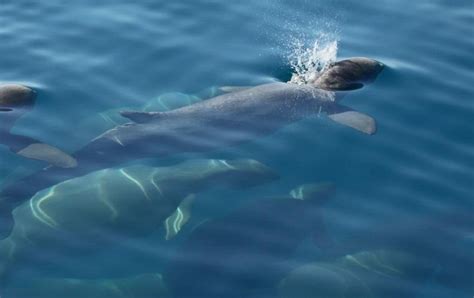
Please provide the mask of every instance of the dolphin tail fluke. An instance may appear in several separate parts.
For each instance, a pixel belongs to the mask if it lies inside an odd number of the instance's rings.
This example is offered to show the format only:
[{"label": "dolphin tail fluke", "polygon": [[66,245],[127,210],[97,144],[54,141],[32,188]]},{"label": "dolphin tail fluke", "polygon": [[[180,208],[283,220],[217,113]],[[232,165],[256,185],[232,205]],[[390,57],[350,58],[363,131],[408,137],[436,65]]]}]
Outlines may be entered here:
[{"label": "dolphin tail fluke", "polygon": [[195,195],[191,194],[186,197],[177,208],[175,212],[166,219],[164,223],[166,232],[165,239],[169,240],[175,237],[179,233],[183,226],[187,223],[191,216],[191,210],[195,199]]},{"label": "dolphin tail fluke", "polygon": [[328,117],[332,120],[342,125],[348,126],[361,132],[370,135],[375,134],[376,130],[376,123],[375,119],[370,116],[353,110],[347,107],[338,105],[333,111],[328,112]]}]

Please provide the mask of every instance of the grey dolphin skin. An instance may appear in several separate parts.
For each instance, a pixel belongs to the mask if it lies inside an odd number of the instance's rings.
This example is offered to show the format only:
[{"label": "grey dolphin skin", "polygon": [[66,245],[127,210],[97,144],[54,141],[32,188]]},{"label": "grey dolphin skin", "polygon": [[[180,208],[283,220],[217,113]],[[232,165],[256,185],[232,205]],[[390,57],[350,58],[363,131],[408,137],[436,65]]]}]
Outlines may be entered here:
[{"label": "grey dolphin skin", "polygon": [[227,188],[240,189],[258,185],[275,180],[278,176],[273,170],[255,160],[248,159],[226,160],[190,160],[174,166],[158,168],[140,165],[116,169],[105,169],[66,181],[39,192],[32,198],[15,209],[13,213],[15,224],[9,237],[0,241],[0,279],[11,275],[19,268],[37,265],[47,255],[54,255],[56,259],[61,259],[56,265],[48,258],[46,267],[57,266],[61,268],[77,257],[112,249],[123,241],[128,242],[134,239],[143,239],[157,230],[187,196],[214,188]]},{"label": "grey dolphin skin", "polygon": [[[324,90],[317,85],[300,85],[285,83],[270,83],[225,94],[187,106],[166,112],[141,112],[125,111],[121,114],[134,122],[113,128],[95,139],[75,155],[78,161],[100,160],[114,164],[119,160],[130,159],[130,152],[143,157],[160,155],[164,156],[181,152],[194,152],[207,151],[231,145],[243,143],[270,134],[287,125],[313,115],[327,113],[332,120],[367,134],[374,134],[376,129],[375,121],[372,117],[359,113],[339,104],[335,89]],[[334,71],[330,67],[322,76],[331,78],[323,80],[325,87],[329,86],[328,81],[342,81],[341,85],[351,82],[372,81],[382,69],[383,65],[377,61],[365,58],[357,58],[355,62],[345,65],[334,64],[338,71]],[[351,76],[342,76],[349,73]]]},{"label": "grey dolphin skin", "polygon": [[[199,225],[176,250],[163,275],[165,282],[174,297],[185,298],[235,298],[248,297],[253,293],[274,289],[279,280],[293,268],[291,257],[300,243],[307,238],[313,236],[313,239],[323,239],[325,231],[321,214],[321,207],[334,192],[334,184],[328,183],[302,186],[292,191],[290,196],[279,198],[262,199],[247,205],[219,219],[211,220]],[[326,246],[326,244],[318,241],[317,245]],[[238,289],[246,289],[240,293]]]},{"label": "grey dolphin skin", "polygon": [[167,112],[123,112],[123,116],[128,118],[134,122],[118,126],[97,137],[73,155],[79,164],[71,170],[52,167],[34,174],[4,188],[0,195],[0,220],[4,221],[0,229],[0,238],[7,237],[12,225],[11,210],[40,190],[51,186],[59,182],[100,169],[116,166],[125,162],[141,158],[165,156],[185,152],[203,152],[251,141],[270,134],[285,126],[310,116],[326,113],[331,120],[367,134],[373,134],[376,130],[375,120],[369,116],[355,111],[339,103],[341,96],[335,91],[350,89],[345,85],[368,83],[374,80],[384,67],[382,63],[368,58],[353,58],[335,63],[332,67],[337,67],[337,72],[330,67],[320,76],[325,78],[321,86],[314,84],[300,85],[288,83],[270,83],[225,94]]},{"label": "grey dolphin skin", "polygon": [[43,143],[30,137],[13,134],[10,131],[18,118],[32,109],[36,98],[36,92],[28,87],[16,84],[8,84],[6,85],[0,85],[0,144],[4,144],[13,152],[23,157],[47,162],[55,166],[65,168],[75,167],[77,164],[76,160],[56,147]]}]

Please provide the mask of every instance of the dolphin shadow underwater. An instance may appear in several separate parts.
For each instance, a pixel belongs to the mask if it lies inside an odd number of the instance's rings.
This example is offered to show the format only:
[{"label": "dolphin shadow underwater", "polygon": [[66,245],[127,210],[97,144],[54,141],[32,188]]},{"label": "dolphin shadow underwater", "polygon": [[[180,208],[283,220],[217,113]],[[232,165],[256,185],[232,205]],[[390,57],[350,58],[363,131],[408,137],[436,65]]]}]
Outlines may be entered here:
[{"label": "dolphin shadow underwater", "polygon": [[184,152],[204,152],[218,149],[223,147],[245,143],[273,133],[281,128],[310,116],[326,113],[331,120],[366,134],[373,134],[376,130],[375,119],[340,104],[341,99],[348,91],[360,88],[366,83],[373,82],[384,67],[383,63],[367,58],[352,58],[337,62],[328,67],[315,81],[302,85],[281,82],[271,83],[249,88],[238,88],[234,91],[167,112],[145,112],[125,111],[121,114],[133,122],[114,127],[96,138],[73,155],[78,164],[75,168],[69,169],[50,167],[22,179],[5,187],[0,194],[0,238],[6,237],[10,231],[13,223],[11,212],[18,205],[32,197],[38,191],[65,180],[80,176],[96,170],[116,166],[132,160],[150,157],[162,157]]},{"label": "dolphin shadow underwater", "polygon": [[174,297],[185,298],[236,298],[247,297],[258,293],[258,297],[265,295],[273,295],[279,280],[295,266],[294,262],[291,258],[298,246],[307,238],[312,238],[321,249],[330,248],[330,242],[327,238],[320,208],[331,196],[334,191],[334,185],[327,183],[301,185],[285,197],[264,199],[253,202],[221,218],[205,222],[197,226],[175,251],[163,274],[164,280]]}]

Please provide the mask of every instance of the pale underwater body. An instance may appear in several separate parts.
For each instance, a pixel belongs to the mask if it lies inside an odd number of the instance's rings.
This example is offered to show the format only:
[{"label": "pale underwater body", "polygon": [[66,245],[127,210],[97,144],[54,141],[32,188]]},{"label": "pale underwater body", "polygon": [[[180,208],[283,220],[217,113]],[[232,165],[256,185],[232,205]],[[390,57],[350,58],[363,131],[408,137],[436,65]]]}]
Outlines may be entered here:
[{"label": "pale underwater body", "polygon": [[73,260],[78,256],[94,255],[102,251],[109,252],[123,243],[135,239],[144,239],[157,231],[188,196],[213,188],[222,189],[229,187],[235,189],[246,188],[275,180],[279,177],[269,168],[255,160],[196,160],[185,162],[175,166],[158,168],[140,165],[122,168],[101,170],[85,176],[66,181],[40,192],[28,201],[14,210],[15,225],[10,236],[0,242],[2,280],[8,277],[21,267],[36,268],[44,261],[44,255],[56,254],[63,262],[68,263],[68,258]]}]

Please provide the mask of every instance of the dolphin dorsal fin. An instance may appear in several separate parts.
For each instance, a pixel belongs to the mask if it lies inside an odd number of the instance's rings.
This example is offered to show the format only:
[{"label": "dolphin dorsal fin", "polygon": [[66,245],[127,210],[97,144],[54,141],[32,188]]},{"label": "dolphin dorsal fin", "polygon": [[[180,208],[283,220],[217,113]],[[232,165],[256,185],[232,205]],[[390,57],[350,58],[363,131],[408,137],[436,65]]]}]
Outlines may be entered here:
[{"label": "dolphin dorsal fin", "polygon": [[120,114],[121,116],[126,118],[136,123],[146,123],[156,119],[158,119],[162,116],[163,112],[150,112],[130,111],[121,111]]}]

